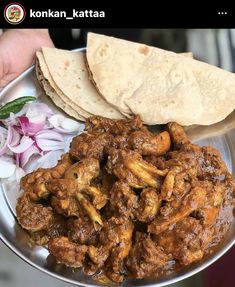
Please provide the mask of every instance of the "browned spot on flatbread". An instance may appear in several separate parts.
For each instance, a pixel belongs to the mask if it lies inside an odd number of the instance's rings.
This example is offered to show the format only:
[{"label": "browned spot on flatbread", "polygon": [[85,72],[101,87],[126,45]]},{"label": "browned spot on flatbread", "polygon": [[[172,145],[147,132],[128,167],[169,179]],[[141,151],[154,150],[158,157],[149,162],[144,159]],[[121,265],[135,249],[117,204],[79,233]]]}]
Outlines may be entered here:
[{"label": "browned spot on flatbread", "polygon": [[69,68],[70,62],[69,61],[65,61],[64,64],[64,69],[67,70],[68,66]]},{"label": "browned spot on flatbread", "polygon": [[148,55],[150,50],[149,47],[145,46],[142,46],[138,48],[139,53],[143,54],[147,56]]},{"label": "browned spot on flatbread", "polygon": [[107,52],[108,46],[106,43],[101,49],[99,52],[99,53],[101,57],[105,56]]},{"label": "browned spot on flatbread", "polygon": [[77,83],[76,85],[76,88],[79,89],[80,89],[80,87]]}]

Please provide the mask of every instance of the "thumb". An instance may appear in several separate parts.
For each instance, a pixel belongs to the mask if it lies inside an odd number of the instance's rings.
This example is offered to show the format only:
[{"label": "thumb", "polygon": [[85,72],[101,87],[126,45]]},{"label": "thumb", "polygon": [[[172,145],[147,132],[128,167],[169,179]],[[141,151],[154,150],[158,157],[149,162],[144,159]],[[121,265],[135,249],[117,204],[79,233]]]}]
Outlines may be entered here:
[{"label": "thumb", "polygon": [[10,73],[9,72],[7,68],[7,66],[2,57],[0,55],[0,89],[2,89],[4,87],[17,76],[16,75],[14,72]]},{"label": "thumb", "polygon": [[9,74],[5,75],[3,71],[1,74],[1,67],[0,69],[0,89],[4,88],[8,83],[17,77],[18,76],[14,73]]}]

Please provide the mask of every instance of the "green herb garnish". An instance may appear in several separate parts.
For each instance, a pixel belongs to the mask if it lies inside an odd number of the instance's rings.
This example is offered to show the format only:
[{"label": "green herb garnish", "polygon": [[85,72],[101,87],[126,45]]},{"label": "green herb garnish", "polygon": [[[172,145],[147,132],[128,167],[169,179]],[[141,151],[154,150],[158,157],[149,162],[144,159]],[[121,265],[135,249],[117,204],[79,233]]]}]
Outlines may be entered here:
[{"label": "green herb garnish", "polygon": [[0,119],[5,119],[9,117],[10,115],[10,113],[16,113],[20,111],[26,103],[31,101],[35,101],[37,99],[34,97],[27,96],[25,97],[18,98],[10,102],[9,102],[0,108]]}]

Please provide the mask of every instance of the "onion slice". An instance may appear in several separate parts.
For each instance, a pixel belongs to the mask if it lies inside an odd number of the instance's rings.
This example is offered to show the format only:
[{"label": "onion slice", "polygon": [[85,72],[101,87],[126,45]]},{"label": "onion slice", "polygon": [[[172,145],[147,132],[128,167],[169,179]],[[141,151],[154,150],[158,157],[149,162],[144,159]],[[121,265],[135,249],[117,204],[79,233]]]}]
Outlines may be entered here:
[{"label": "onion slice", "polygon": [[8,132],[7,129],[4,128],[0,126],[0,149],[3,147],[6,141]]},{"label": "onion slice", "polygon": [[13,175],[16,169],[16,165],[11,163],[7,161],[3,161],[5,160],[0,158],[0,178],[7,178]]},{"label": "onion slice", "polygon": [[21,128],[24,135],[34,135],[41,130],[42,130],[45,124],[45,117],[41,118],[40,116],[40,120],[39,122],[39,118],[37,123],[30,122],[28,117],[24,116],[20,116],[22,117],[18,117],[18,120]]},{"label": "onion slice", "polygon": [[24,167],[28,162],[32,155],[36,154],[40,154],[40,151],[36,145],[37,144],[34,144],[31,146],[26,150],[22,153],[20,155],[19,162],[21,167],[24,168]]},{"label": "onion slice", "polygon": [[16,166],[16,168],[15,172],[14,177],[17,183],[20,183],[21,178],[25,175],[25,171],[21,168],[22,167]]},{"label": "onion slice", "polygon": [[27,136],[23,136],[21,139],[20,143],[16,146],[12,146],[8,144],[9,149],[13,152],[17,154],[25,152],[34,142],[31,138]]},{"label": "onion slice", "polygon": [[62,135],[57,132],[53,130],[41,130],[43,131],[39,131],[35,136],[36,142],[39,139],[48,139],[58,141],[62,141],[64,140]]},{"label": "onion slice", "polygon": [[53,130],[45,130],[38,132],[35,136],[35,140],[39,148],[43,151],[48,151],[55,150],[64,149],[64,138],[57,132]]},{"label": "onion slice", "polygon": [[58,161],[63,153],[63,151],[62,150],[58,150],[56,151],[51,151],[44,154],[46,155],[41,156],[37,161],[39,167],[46,168],[50,168],[54,166],[58,163]]},{"label": "onion slice", "polygon": [[62,142],[46,139],[38,139],[36,140],[37,144],[42,151],[47,151],[58,150],[63,149],[64,151],[64,143]]},{"label": "onion slice", "polygon": [[3,141],[1,142],[0,143],[0,156],[4,154],[7,151],[8,145],[11,141],[12,139],[13,131],[12,129],[14,128],[10,127],[9,126],[8,130],[7,132],[4,128],[0,127],[1,128],[0,130],[1,136],[0,141]]},{"label": "onion slice", "polygon": [[36,123],[40,115],[42,115],[46,117],[47,118],[53,115],[53,113],[51,109],[45,104],[43,103],[34,102],[29,104],[28,103],[28,108],[25,115],[29,118],[30,122]]},{"label": "onion slice", "polygon": [[20,133],[13,127],[10,126],[9,129],[12,129],[12,138],[10,144],[11,146],[15,146],[19,144],[21,137]]},{"label": "onion slice", "polygon": [[81,126],[77,121],[67,118],[62,115],[58,114],[56,114],[54,115],[48,119],[48,120],[55,129],[62,133],[77,133],[79,130]]}]

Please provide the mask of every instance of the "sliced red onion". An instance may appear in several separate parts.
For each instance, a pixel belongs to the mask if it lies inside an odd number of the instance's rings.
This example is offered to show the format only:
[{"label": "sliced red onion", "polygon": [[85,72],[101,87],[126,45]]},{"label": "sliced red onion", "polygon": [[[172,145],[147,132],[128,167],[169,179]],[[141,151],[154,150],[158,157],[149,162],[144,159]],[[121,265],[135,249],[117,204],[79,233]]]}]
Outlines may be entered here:
[{"label": "sliced red onion", "polygon": [[[45,103],[37,103],[27,103],[19,113],[15,114],[11,113],[9,118],[3,122],[8,126],[8,131],[0,126],[0,155],[8,156],[12,161],[3,160],[2,165],[6,165],[6,172],[3,172],[3,176],[13,178],[16,173],[16,168],[20,169],[20,176],[24,173],[20,166],[27,172],[36,164],[37,168],[43,166],[50,167],[55,165],[59,157],[68,147],[73,135],[83,130],[83,125],[73,120],[58,114],[54,116],[51,109]],[[0,171],[2,170],[2,166],[0,164]]]},{"label": "sliced red onion", "polygon": [[39,110],[45,113],[47,117],[49,117],[53,115],[55,113],[52,111],[53,110],[49,108],[48,105],[47,105],[43,103],[35,103],[34,101],[34,105],[36,105],[38,109]]},{"label": "sliced red onion", "polygon": [[21,178],[25,175],[25,171],[21,168],[22,167],[16,166],[16,168],[14,176],[17,183],[20,183]]},{"label": "sliced red onion", "polygon": [[48,151],[64,149],[64,144],[63,142],[53,141],[55,140],[43,139],[37,139],[36,141],[38,146],[44,151]]},{"label": "sliced red onion", "polygon": [[57,151],[52,151],[48,152],[44,155],[40,157],[37,161],[39,167],[48,168],[50,168],[56,165],[59,159],[60,159],[63,152],[62,150],[55,150]]},{"label": "sliced red onion", "polygon": [[15,171],[16,167],[16,165],[4,160],[5,159],[0,158],[0,178],[7,178],[13,175]]},{"label": "sliced red onion", "polygon": [[65,118],[61,125],[61,127],[65,130],[72,132],[70,133],[74,133],[78,132],[81,127],[81,125],[76,121],[69,118]]},{"label": "sliced red onion", "polygon": [[[4,128],[0,127],[1,128],[0,131],[1,136],[0,141],[1,141],[0,144],[0,156],[4,154],[7,150],[8,148],[8,144],[11,142],[13,133],[12,128],[13,127],[9,127],[8,130],[8,131],[5,130]],[[6,136],[6,131],[7,133],[7,134]]]},{"label": "sliced red onion", "polygon": [[40,116],[43,116],[47,118],[53,115],[53,113],[51,109],[45,104],[44,103],[40,103],[34,102],[29,104],[28,109],[25,115],[29,118],[29,121],[33,123],[36,123],[41,120],[39,120]]},{"label": "sliced red onion", "polygon": [[9,149],[13,152],[17,154],[25,152],[29,147],[33,145],[34,141],[29,137],[27,136],[23,136],[21,139],[20,143],[16,146],[14,146],[8,145]]},{"label": "sliced red onion", "polygon": [[10,126],[9,129],[12,129],[12,139],[10,143],[11,146],[13,147],[19,144],[21,137],[21,136],[17,130],[13,127]]},{"label": "sliced red onion", "polygon": [[42,130],[45,124],[45,117],[43,117],[42,121],[37,123],[30,122],[28,118],[29,117],[23,116],[19,117],[18,116],[18,120],[21,127],[22,131],[24,135],[35,135],[38,131]]},{"label": "sliced red onion", "polygon": [[35,140],[40,149],[41,149],[44,151],[56,150],[60,149],[64,149],[64,140],[62,136],[57,132],[53,130],[42,130],[35,135]]},{"label": "sliced red onion", "polygon": [[16,125],[11,126],[21,135],[25,135],[24,134],[21,127]]},{"label": "sliced red onion", "polygon": [[18,121],[20,125],[21,129],[23,133],[23,134],[27,134],[27,133],[29,122],[28,118],[25,116],[20,116],[19,118],[18,116]]},{"label": "sliced red onion", "polygon": [[4,128],[0,126],[0,149],[3,147],[6,141],[8,132],[7,129]]},{"label": "sliced red onion", "polygon": [[[22,177],[26,174],[24,170],[13,162],[12,164],[15,166],[15,170],[13,174],[11,174],[8,178],[6,175],[6,178],[2,179],[2,183],[6,189],[7,190],[12,190],[14,192],[14,196],[18,190],[19,192],[20,190],[20,181]],[[13,188],[13,184],[16,183],[16,184]],[[2,159],[5,160],[5,159],[6,158]],[[15,200],[17,198],[16,196]]]},{"label": "sliced red onion", "polygon": [[48,120],[54,128],[62,133],[77,133],[79,130],[81,126],[77,121],[67,118],[62,115],[58,114],[56,114],[49,118]]},{"label": "sliced red onion", "polygon": [[5,154],[0,157],[0,158],[5,161],[10,163],[15,164],[15,162],[12,156],[12,155]]},{"label": "sliced red onion", "polygon": [[69,151],[70,147],[73,137],[71,134],[68,134],[64,135],[64,151],[67,152]]},{"label": "sliced red onion", "polygon": [[16,114],[15,114],[11,112],[10,115],[10,117],[8,119],[9,123],[8,121],[8,125],[16,125],[18,123],[17,119]]},{"label": "sliced red onion", "polygon": [[38,147],[35,137],[34,140],[35,141],[34,144],[36,147],[40,152],[41,154],[42,150],[39,146]]},{"label": "sliced red onion", "polygon": [[40,154],[40,151],[34,143],[33,145],[28,148],[27,150],[20,154],[19,162],[21,167],[24,168],[24,167],[27,163],[32,155],[36,154]]},{"label": "sliced red onion", "polygon": [[53,130],[41,130],[43,131],[39,131],[35,136],[36,141],[38,139],[45,139],[58,141],[62,141],[64,140],[62,136],[62,135],[57,132]]},{"label": "sliced red onion", "polygon": [[38,113],[39,114],[31,115],[26,114],[26,116],[29,120],[29,122],[35,124],[39,124],[43,122],[44,123],[45,123],[46,117],[46,115]]},{"label": "sliced red onion", "polygon": [[20,164],[20,158],[21,154],[20,153],[18,154],[14,154],[15,161],[17,166],[21,165]]}]

